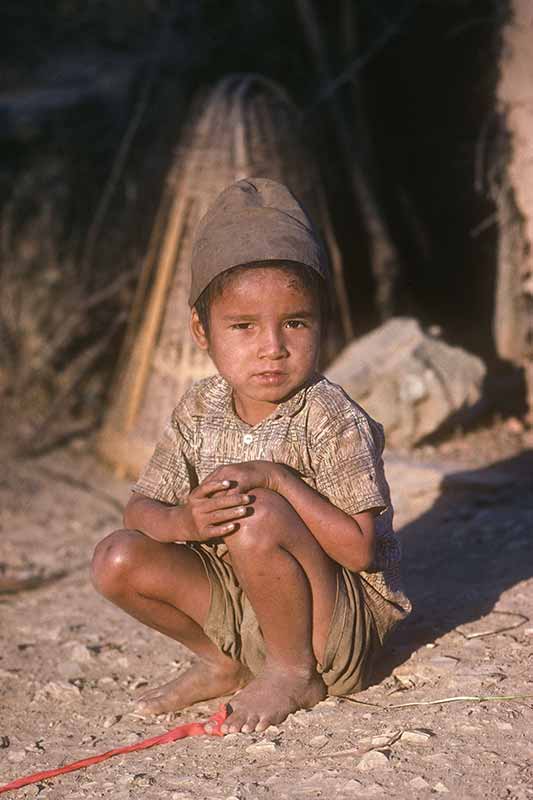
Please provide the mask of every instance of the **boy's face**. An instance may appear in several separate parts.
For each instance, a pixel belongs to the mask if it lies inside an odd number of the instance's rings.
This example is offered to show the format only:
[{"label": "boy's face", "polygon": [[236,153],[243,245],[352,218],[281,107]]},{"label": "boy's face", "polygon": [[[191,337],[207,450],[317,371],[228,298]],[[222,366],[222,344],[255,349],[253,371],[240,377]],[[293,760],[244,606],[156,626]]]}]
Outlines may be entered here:
[{"label": "boy's face", "polygon": [[276,268],[253,267],[239,274],[211,304],[209,339],[206,335],[194,308],[192,313],[191,328],[194,339],[201,348],[208,351],[219,372],[232,387],[235,407],[239,416],[250,424],[255,424],[270,414],[277,405],[290,397],[313,376],[317,369],[321,327],[319,302],[314,292],[304,288],[294,276]]}]

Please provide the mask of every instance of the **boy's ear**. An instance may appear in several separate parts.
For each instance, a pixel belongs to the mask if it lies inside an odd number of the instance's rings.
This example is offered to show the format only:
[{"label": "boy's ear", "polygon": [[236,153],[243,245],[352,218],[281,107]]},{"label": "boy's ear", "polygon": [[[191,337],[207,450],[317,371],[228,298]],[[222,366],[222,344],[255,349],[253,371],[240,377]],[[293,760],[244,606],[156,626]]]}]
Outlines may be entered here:
[{"label": "boy's ear", "polygon": [[195,308],[192,308],[190,320],[190,329],[193,339],[199,348],[203,350],[208,350],[209,345],[206,333]]}]

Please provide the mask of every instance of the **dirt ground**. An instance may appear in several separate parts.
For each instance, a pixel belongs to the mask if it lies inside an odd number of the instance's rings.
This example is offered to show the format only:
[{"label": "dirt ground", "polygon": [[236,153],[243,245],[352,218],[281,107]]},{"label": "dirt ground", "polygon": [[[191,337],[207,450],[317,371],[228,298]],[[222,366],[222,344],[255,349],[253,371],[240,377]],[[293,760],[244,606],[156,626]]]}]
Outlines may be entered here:
[{"label": "dirt ground", "polygon": [[[404,579],[415,608],[412,615],[389,643],[372,687],[351,699],[328,699],[311,711],[301,711],[263,734],[190,739],[129,755],[5,795],[9,797],[73,800],[95,798],[163,800],[285,798],[378,797],[522,798],[533,797],[533,442],[518,430],[501,425],[434,447],[388,454],[387,465],[397,512],[397,527],[404,542]],[[180,722],[206,718],[219,703],[202,704],[174,716],[147,720],[133,714],[133,700],[143,687],[165,681],[188,663],[188,652],[134,622],[97,596],[88,580],[88,564],[94,544],[107,532],[120,526],[121,509],[130,485],[116,479],[95,459],[86,445],[79,444],[35,460],[6,461],[0,480],[1,506],[0,576],[5,588],[25,580],[27,589],[0,595],[1,635],[0,784],[29,773],[44,770],[161,733]],[[433,702],[461,695],[462,701]],[[508,695],[530,695],[506,701]]]}]

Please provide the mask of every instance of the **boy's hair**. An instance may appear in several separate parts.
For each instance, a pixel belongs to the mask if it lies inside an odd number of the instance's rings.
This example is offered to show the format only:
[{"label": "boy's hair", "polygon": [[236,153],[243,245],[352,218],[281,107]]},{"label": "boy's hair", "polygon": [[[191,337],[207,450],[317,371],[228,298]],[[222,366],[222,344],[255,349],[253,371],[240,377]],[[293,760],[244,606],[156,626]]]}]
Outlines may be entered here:
[{"label": "boy's hair", "polygon": [[280,261],[278,262],[257,262],[233,267],[215,276],[198,298],[194,306],[205,333],[209,338],[211,304],[241,275],[247,270],[255,268],[261,268],[278,269],[293,278],[300,288],[313,292],[319,304],[321,329],[323,336],[328,323],[330,312],[329,288],[325,280],[313,269],[305,265],[293,262]]}]

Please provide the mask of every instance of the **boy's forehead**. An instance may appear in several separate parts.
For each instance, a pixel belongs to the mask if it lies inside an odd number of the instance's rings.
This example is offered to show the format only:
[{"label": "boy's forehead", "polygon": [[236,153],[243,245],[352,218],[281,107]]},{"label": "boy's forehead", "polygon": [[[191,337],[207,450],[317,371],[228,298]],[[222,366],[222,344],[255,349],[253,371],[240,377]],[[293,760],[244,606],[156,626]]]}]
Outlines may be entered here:
[{"label": "boy's forehead", "polygon": [[283,265],[274,262],[269,266],[257,266],[239,269],[235,274],[229,274],[227,282],[218,296],[214,301],[226,306],[236,303],[245,306],[255,305],[260,309],[271,305],[281,307],[287,304],[303,308],[312,308],[315,304],[315,292],[304,284],[303,276],[299,276],[297,272],[283,269]]}]

